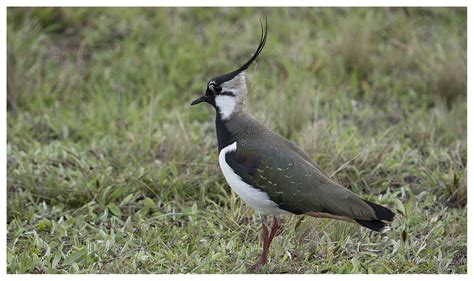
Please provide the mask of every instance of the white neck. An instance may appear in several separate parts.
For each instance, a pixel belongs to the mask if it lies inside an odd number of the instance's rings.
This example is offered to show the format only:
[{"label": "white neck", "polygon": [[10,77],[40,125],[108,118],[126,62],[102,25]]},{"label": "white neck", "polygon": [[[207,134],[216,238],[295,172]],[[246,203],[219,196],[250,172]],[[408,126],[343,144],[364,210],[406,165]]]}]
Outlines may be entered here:
[{"label": "white neck", "polygon": [[232,96],[222,95],[218,96],[216,96],[215,101],[217,107],[222,119],[225,120],[229,119],[229,118],[236,109],[237,102],[236,97]]}]

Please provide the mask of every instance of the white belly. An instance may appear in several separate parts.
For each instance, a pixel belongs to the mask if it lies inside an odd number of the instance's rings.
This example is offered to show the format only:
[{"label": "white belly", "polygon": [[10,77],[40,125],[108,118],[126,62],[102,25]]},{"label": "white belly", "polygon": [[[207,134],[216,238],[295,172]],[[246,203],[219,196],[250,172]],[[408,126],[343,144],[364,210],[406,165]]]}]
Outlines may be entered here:
[{"label": "white belly", "polygon": [[266,215],[271,214],[289,214],[289,213],[279,208],[277,204],[271,200],[267,194],[252,186],[242,181],[241,177],[235,173],[231,167],[227,164],[225,160],[225,156],[227,153],[235,151],[237,148],[237,144],[236,142],[222,149],[219,155],[219,164],[226,180],[231,188],[249,205],[259,213]]}]

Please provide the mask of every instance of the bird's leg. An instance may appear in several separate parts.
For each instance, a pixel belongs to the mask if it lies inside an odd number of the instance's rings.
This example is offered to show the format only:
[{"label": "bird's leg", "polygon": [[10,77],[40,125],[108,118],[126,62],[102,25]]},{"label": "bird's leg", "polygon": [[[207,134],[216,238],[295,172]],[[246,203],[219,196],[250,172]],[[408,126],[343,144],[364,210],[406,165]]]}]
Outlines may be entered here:
[{"label": "bird's leg", "polygon": [[265,216],[261,215],[260,216],[262,224],[263,238],[263,250],[261,255],[259,259],[255,265],[251,267],[254,270],[263,265],[267,262],[269,251],[270,244],[280,228],[279,218],[276,216],[273,217],[273,222],[271,228],[270,233],[269,233]]},{"label": "bird's leg", "polygon": [[260,217],[262,225],[263,246],[263,250],[259,259],[256,264],[254,264],[251,268],[254,270],[263,265],[266,263],[268,257],[269,245],[269,243],[270,245],[268,228],[266,224],[266,218],[264,215],[260,215]]},{"label": "bird's leg", "polygon": [[273,217],[273,222],[272,224],[270,233],[268,239],[268,247],[269,247],[274,237],[277,233],[280,228],[279,218],[276,216]]}]

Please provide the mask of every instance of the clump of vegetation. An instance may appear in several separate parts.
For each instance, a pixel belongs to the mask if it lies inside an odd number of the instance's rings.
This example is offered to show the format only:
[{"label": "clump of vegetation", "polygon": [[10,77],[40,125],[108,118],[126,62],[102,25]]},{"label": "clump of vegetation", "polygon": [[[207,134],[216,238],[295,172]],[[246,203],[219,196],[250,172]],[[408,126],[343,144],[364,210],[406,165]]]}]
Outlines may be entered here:
[{"label": "clump of vegetation", "polygon": [[250,109],[258,119],[304,148],[330,175],[358,194],[397,210],[397,217],[388,233],[380,236],[348,223],[293,216],[284,218],[284,232],[273,241],[269,264],[260,272],[280,273],[467,273],[466,166],[467,161],[466,46],[466,9],[304,8],[248,9],[230,8],[9,8],[7,12],[8,51],[7,220],[7,272],[12,273],[246,273],[261,249],[258,216],[229,189],[219,170],[212,109],[206,107],[190,108],[189,104],[204,88],[209,78],[232,69],[251,54],[260,35],[258,16],[268,15],[269,35],[266,48],[248,74]]}]

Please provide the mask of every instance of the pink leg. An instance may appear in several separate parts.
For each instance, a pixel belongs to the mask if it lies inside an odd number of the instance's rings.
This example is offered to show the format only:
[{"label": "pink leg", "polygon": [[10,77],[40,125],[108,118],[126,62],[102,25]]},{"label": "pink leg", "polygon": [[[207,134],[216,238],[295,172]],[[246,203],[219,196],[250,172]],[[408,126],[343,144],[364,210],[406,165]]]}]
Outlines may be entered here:
[{"label": "pink leg", "polygon": [[274,237],[277,233],[278,229],[279,231],[280,226],[279,222],[276,216],[274,216],[273,219],[273,221],[269,237],[268,238],[269,242],[267,243],[270,245]]},{"label": "pink leg", "polygon": [[280,226],[276,217],[273,218],[273,223],[271,228],[270,233],[269,233],[265,218],[261,216],[262,220],[263,240],[263,250],[261,255],[259,259],[256,264],[252,266],[253,271],[254,270],[263,265],[266,264],[268,258],[269,250],[270,245]]}]

